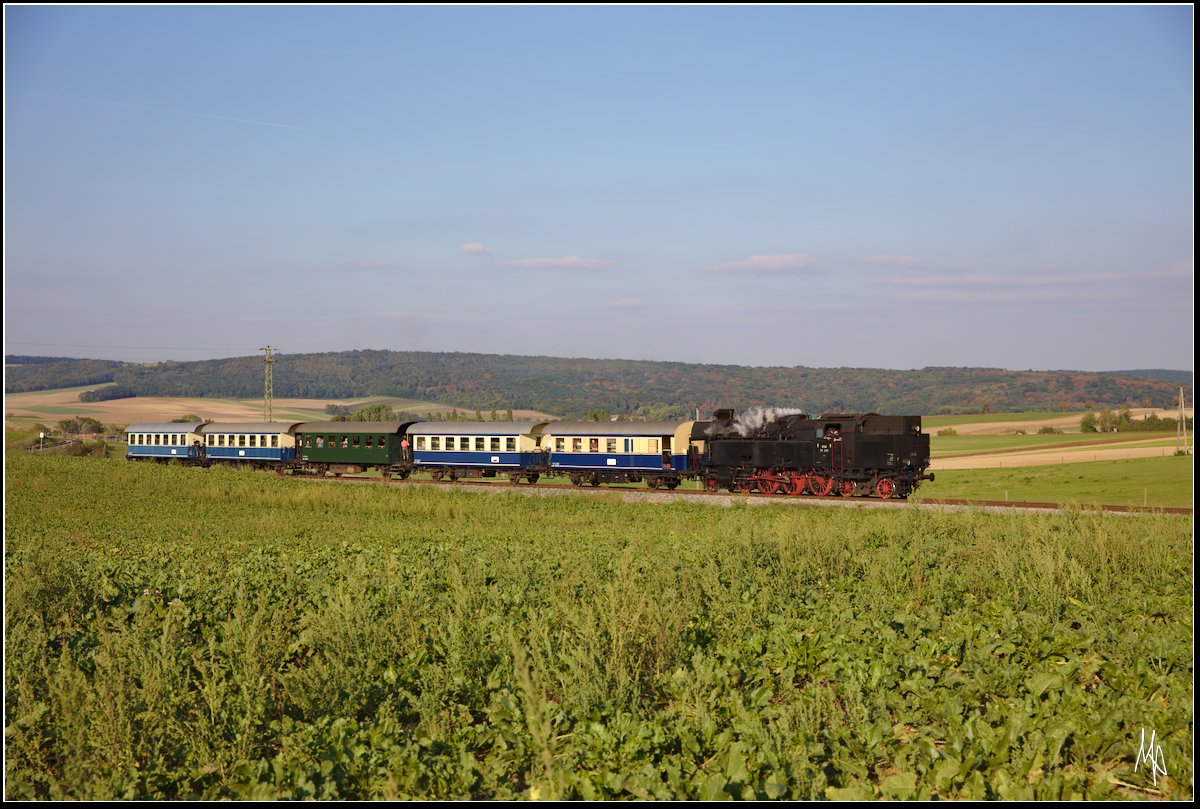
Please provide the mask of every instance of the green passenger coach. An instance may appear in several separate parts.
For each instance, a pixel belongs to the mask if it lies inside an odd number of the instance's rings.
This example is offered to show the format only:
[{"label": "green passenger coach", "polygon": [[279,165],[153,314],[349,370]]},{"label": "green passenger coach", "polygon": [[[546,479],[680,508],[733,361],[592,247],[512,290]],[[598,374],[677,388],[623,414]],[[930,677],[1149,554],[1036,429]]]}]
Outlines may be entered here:
[{"label": "green passenger coach", "polygon": [[305,470],[319,474],[332,472],[337,476],[347,473],[356,474],[375,468],[382,470],[387,478],[394,472],[401,477],[407,477],[411,459],[411,449],[407,445],[406,432],[411,422],[347,422],[312,422],[299,424],[295,430],[298,462]]}]

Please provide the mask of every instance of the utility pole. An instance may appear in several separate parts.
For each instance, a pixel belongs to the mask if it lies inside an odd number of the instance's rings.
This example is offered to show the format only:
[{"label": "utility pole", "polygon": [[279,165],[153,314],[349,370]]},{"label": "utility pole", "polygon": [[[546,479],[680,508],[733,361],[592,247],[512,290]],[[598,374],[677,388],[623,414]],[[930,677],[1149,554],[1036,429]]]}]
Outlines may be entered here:
[{"label": "utility pole", "polygon": [[1179,397],[1180,408],[1177,431],[1177,447],[1180,438],[1182,435],[1182,449],[1184,455],[1188,454],[1188,444],[1186,422],[1186,415],[1184,395],[1184,389],[1181,385]]},{"label": "utility pole", "polygon": [[265,352],[264,361],[265,368],[264,385],[264,401],[265,421],[269,422],[273,421],[272,405],[273,393],[273,388],[272,367],[275,360],[273,355],[274,349],[270,346],[266,346],[258,349]]}]

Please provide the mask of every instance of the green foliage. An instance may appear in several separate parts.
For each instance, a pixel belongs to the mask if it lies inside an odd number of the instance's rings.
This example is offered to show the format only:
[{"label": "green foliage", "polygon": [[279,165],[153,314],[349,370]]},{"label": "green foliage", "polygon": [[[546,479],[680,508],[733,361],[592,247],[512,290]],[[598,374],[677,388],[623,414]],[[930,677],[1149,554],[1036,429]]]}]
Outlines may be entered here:
[{"label": "green foliage", "polygon": [[395,410],[389,405],[382,403],[367,404],[354,412],[350,420],[360,422],[386,422],[395,420]]},{"label": "green foliage", "polygon": [[[241,472],[19,455],[6,462],[6,799],[306,799],[1046,799],[1191,796],[1192,788],[1192,576],[1190,519],[1071,513],[1019,516],[891,510],[626,504],[607,497],[529,497],[424,486],[342,486]],[[1134,766],[1141,727],[1159,732],[1169,775],[1156,786]]]},{"label": "green foliage", "polygon": [[1088,433],[1095,433],[1098,429],[1098,419],[1094,413],[1086,413],[1081,419],[1080,426],[1081,432]]},{"label": "green foliage", "polygon": [[958,434],[957,430],[951,427],[947,427],[937,431],[937,437],[942,437],[957,436]]},{"label": "green foliage", "polygon": [[136,397],[136,392],[129,388],[118,385],[108,385],[96,389],[82,392],[78,395],[78,400],[82,403],[88,403]]},{"label": "green foliage", "polygon": [[1050,425],[1043,425],[1038,429],[1037,434],[1042,435],[1061,435],[1064,431],[1060,428],[1054,427]]}]

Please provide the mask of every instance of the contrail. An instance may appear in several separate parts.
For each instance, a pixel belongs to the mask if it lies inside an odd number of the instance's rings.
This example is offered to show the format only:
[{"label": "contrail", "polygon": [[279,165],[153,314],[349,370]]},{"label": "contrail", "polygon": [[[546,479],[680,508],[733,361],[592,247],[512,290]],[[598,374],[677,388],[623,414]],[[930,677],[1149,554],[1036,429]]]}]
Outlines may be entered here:
[{"label": "contrail", "polygon": [[189,111],[133,104],[36,91],[18,90],[17,92],[54,98],[146,111],[162,112],[217,120],[304,131],[312,131],[311,128],[286,124],[216,115]]}]

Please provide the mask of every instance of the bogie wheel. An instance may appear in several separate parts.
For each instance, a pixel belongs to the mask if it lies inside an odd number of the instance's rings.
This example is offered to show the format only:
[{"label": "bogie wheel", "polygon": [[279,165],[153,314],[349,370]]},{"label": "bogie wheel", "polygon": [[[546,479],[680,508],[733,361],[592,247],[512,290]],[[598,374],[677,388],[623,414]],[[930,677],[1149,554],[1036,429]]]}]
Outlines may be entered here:
[{"label": "bogie wheel", "polygon": [[405,470],[400,472],[399,476],[401,480],[406,480],[410,475],[409,471]]},{"label": "bogie wheel", "polygon": [[532,473],[527,476],[528,484],[536,484],[540,477],[539,473]]},{"label": "bogie wheel", "polygon": [[745,494],[749,494],[753,489],[754,485],[752,480],[748,479],[740,479],[735,484],[735,490],[740,493]]},{"label": "bogie wheel", "polygon": [[444,474],[442,470],[436,470],[431,473],[432,480],[436,482],[440,482],[443,478]]},{"label": "bogie wheel", "polygon": [[520,481],[521,477],[520,473],[509,473],[508,477],[510,484],[517,485]]},{"label": "bogie wheel", "polygon": [[679,487],[680,481],[675,479],[671,479],[666,482],[666,486],[668,490],[674,490]]},{"label": "bogie wheel", "polygon": [[709,492],[717,492],[719,489],[719,484],[716,476],[707,476],[704,481],[704,489]]},{"label": "bogie wheel", "polygon": [[829,495],[832,491],[834,482],[832,478],[828,478],[818,474],[812,474],[809,480],[809,490],[813,495],[821,497]]},{"label": "bogie wheel", "polygon": [[581,486],[583,483],[583,479],[582,475],[572,474],[570,478],[572,485],[577,486]]},{"label": "bogie wheel", "polygon": [[657,478],[648,478],[646,481],[647,486],[652,489],[658,489],[661,481]]},{"label": "bogie wheel", "polygon": [[895,482],[889,478],[882,478],[876,483],[875,492],[879,498],[885,500],[891,499],[895,495],[896,489]]},{"label": "bogie wheel", "polygon": [[600,486],[600,480],[597,475],[593,475],[589,481],[591,486],[596,487]]}]

